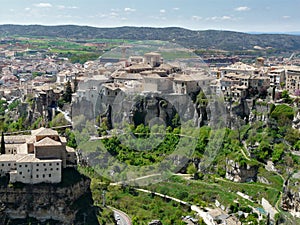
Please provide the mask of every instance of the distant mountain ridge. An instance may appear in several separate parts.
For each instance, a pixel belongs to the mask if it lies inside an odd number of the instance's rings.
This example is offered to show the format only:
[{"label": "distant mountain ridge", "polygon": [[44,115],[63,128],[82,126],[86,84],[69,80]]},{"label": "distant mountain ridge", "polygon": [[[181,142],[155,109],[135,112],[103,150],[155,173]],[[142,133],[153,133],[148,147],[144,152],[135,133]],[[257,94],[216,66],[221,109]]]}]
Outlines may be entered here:
[{"label": "distant mountain ridge", "polygon": [[197,31],[176,27],[157,28],[147,27],[127,27],[105,28],[99,28],[86,26],[68,25],[51,26],[33,25],[0,25],[0,35],[21,35],[59,37],[65,38],[86,39],[102,38],[113,39],[149,40],[159,40],[175,42],[189,48],[200,49],[211,49],[234,50],[246,50],[253,49],[255,45],[264,48],[272,47],[273,49],[283,51],[300,51],[300,35],[276,34],[252,34],[230,31],[211,30]]}]

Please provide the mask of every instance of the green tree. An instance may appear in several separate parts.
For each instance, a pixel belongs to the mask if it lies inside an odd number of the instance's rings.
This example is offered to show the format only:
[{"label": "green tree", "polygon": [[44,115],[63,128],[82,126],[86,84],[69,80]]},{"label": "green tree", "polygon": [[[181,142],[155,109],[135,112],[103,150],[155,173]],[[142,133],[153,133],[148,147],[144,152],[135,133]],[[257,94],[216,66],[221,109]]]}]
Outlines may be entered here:
[{"label": "green tree", "polygon": [[77,148],[76,136],[75,135],[69,128],[67,129],[66,130],[67,142],[67,146],[74,148]]},{"label": "green tree", "polygon": [[295,145],[298,140],[299,142],[300,138],[300,131],[296,129],[290,128],[288,130],[287,128],[284,139],[290,143],[291,145]]},{"label": "green tree", "polygon": [[196,103],[201,107],[206,107],[208,103],[208,101],[207,97],[206,97],[204,92],[203,91],[199,91],[201,92],[197,95]]},{"label": "green tree", "polygon": [[267,159],[269,156],[271,152],[271,148],[269,143],[267,141],[263,140],[260,144],[258,148],[255,149],[254,153],[259,161],[263,161]]},{"label": "green tree", "polygon": [[300,149],[300,140],[298,140],[295,144],[294,146],[295,150],[299,151]]},{"label": "green tree", "polygon": [[51,122],[51,124],[53,127],[60,126],[68,125],[69,123],[65,118],[63,114],[61,113],[60,113],[56,115]]},{"label": "green tree", "polygon": [[283,104],[279,105],[277,105],[271,113],[271,118],[273,118],[277,121],[280,126],[283,126],[287,124],[290,124],[294,116],[294,112],[293,108],[287,105]]},{"label": "green tree", "polygon": [[180,117],[178,113],[176,113],[172,120],[172,127],[175,128],[179,127],[181,125],[180,122]]},{"label": "green tree", "polygon": [[194,164],[195,163],[193,163],[189,164],[189,166],[187,168],[187,173],[193,175],[194,177],[197,172],[197,169]]},{"label": "green tree", "polygon": [[286,103],[292,103],[292,100],[287,90],[284,90],[281,95],[281,97],[284,101]]},{"label": "green tree", "polygon": [[272,155],[272,161],[275,162],[279,161],[281,159],[284,152],[284,149],[285,147],[283,143],[279,143],[281,144],[276,144],[274,145],[274,149]]}]

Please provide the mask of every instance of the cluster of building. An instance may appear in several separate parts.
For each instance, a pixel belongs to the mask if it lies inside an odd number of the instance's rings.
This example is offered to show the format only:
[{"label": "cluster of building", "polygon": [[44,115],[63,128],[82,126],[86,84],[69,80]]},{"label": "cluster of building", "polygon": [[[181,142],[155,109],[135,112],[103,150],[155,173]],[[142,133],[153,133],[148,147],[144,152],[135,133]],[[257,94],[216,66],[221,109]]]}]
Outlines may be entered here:
[{"label": "cluster of building", "polygon": [[12,183],[19,182],[33,184],[45,182],[46,183],[57,183],[61,182],[63,169],[67,167],[73,167],[76,165],[77,161],[76,153],[74,149],[66,146],[67,142],[65,137],[59,136],[57,131],[47,128],[42,127],[38,129],[31,131],[31,135],[4,136],[4,144],[5,148],[0,156],[0,175],[2,176],[8,174]]},{"label": "cluster of building", "polygon": [[[202,88],[210,88],[214,93],[223,95],[237,101],[241,99],[253,96],[258,94],[262,96],[270,95],[274,100],[276,92],[281,92],[286,89],[292,95],[299,95],[300,85],[300,66],[264,66],[264,58],[258,58],[254,65],[248,65],[241,62],[237,62],[226,67],[212,68],[208,71],[194,67],[185,67],[183,71],[179,64],[170,64],[164,63],[160,54],[154,52],[147,53],[143,56],[132,56],[126,61],[111,63],[101,64],[101,62],[90,62],[85,65],[87,70],[94,71],[77,78],[80,82],[77,92],[74,96],[74,101],[84,98],[93,101],[100,95],[103,102],[111,101],[121,92],[149,93],[168,94],[189,94]],[[58,82],[65,82],[73,79],[71,74],[68,76],[64,74],[64,79],[58,78]],[[96,71],[88,68],[97,67]],[[59,74],[58,77],[63,76]]]},{"label": "cluster of building", "polygon": [[259,94],[266,95],[268,90],[270,94],[278,92],[282,92],[282,90],[286,90],[292,95],[297,95],[300,87],[300,66],[278,66],[264,67],[264,58],[258,58],[257,63],[253,66],[238,62],[229,66],[216,69],[212,71],[216,78],[210,85],[213,90],[217,93],[223,92],[224,96],[229,96],[238,99],[247,97],[252,94]]},{"label": "cluster of building", "polygon": [[[1,51],[0,58],[0,96],[8,99],[20,97],[30,93],[36,96],[54,92],[58,95],[62,93],[66,82],[69,81],[73,84],[76,78],[80,84],[77,92],[75,98],[80,98],[85,97],[89,99],[94,94],[93,91],[101,93],[106,96],[117,95],[119,91],[136,92],[146,92],[184,94],[188,94],[198,89],[198,86],[204,86],[209,87],[217,94],[223,93],[225,97],[228,96],[238,99],[247,97],[249,94],[266,92],[272,86],[277,93],[284,89],[288,90],[291,95],[295,95],[299,93],[300,85],[300,68],[297,66],[278,64],[279,65],[265,66],[264,58],[258,58],[254,65],[248,65],[240,62],[236,59],[232,61],[232,64],[221,67],[211,67],[210,72],[191,67],[185,68],[183,72],[179,65],[163,63],[165,62],[159,53],[153,52],[147,53],[143,56],[132,56],[128,59],[107,61],[103,60],[90,61],[83,65],[70,63],[64,59],[46,54],[46,52],[36,51],[25,49],[25,56],[17,56],[16,51],[5,50]],[[281,63],[285,63],[282,59]]]},{"label": "cluster of building", "polygon": [[[189,94],[200,89],[200,87],[208,86],[213,79],[204,69],[186,68],[183,72],[179,65],[163,63],[163,59],[159,53],[151,52],[146,54],[143,56],[131,56],[128,60],[115,63],[106,63],[102,68],[98,70],[99,74],[90,76],[76,78],[80,81],[77,92],[74,95],[74,101],[84,98],[91,100],[100,96],[103,102],[107,102],[113,100],[120,92],[131,93],[146,93],[169,94]],[[95,66],[99,63],[95,61],[94,65],[90,64],[89,66]]]}]

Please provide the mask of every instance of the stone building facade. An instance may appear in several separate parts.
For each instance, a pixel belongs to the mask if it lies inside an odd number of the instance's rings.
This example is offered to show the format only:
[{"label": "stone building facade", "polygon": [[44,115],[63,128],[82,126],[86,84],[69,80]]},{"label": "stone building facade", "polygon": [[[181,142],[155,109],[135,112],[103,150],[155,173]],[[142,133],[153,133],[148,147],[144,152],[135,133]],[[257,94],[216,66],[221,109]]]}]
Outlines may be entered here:
[{"label": "stone building facade", "polygon": [[5,154],[0,155],[0,175],[10,174],[10,182],[18,182],[34,184],[43,182],[48,183],[57,183],[61,182],[62,172],[63,168],[76,165],[76,153],[74,149],[66,146],[67,141],[64,137],[60,137],[57,132],[51,129],[41,127],[41,128],[31,131],[31,135],[9,136],[5,136]]}]

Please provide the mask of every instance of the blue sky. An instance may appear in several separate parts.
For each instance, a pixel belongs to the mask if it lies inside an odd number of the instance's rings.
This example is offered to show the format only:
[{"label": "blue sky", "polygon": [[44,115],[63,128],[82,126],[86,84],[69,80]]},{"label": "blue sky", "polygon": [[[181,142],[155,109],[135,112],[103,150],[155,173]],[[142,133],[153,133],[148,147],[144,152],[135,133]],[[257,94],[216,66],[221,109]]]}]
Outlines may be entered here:
[{"label": "blue sky", "polygon": [[221,30],[231,30],[249,32],[285,32],[300,31],[300,0],[202,0],[110,0],[106,1],[100,0],[1,0],[0,15],[0,24],[39,24],[48,25],[69,24],[86,25],[100,27],[135,26],[167,27],[171,26],[182,27],[194,30],[216,29]]}]

